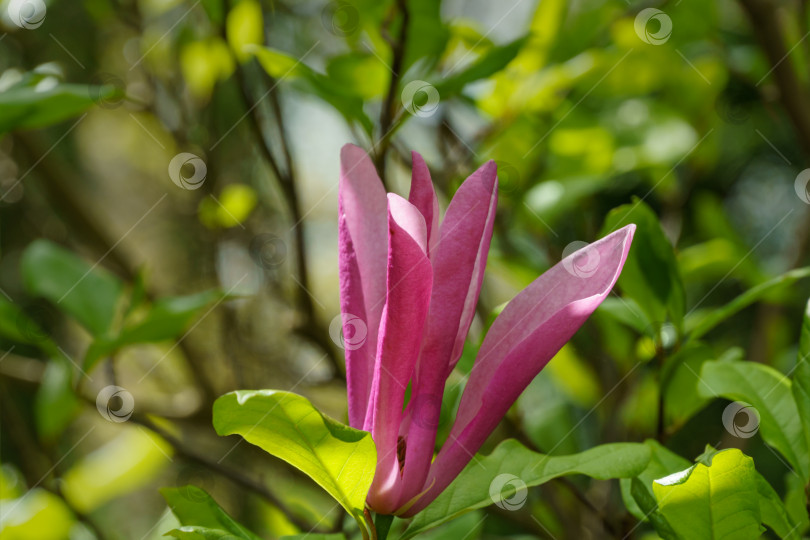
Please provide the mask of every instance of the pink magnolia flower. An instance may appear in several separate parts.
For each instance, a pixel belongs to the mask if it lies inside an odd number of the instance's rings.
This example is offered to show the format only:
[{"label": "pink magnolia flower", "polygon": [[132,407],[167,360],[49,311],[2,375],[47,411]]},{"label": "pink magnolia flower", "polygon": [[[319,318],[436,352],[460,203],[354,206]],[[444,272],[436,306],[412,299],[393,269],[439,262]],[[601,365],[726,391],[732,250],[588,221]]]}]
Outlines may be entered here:
[{"label": "pink magnolia flower", "polygon": [[[497,202],[496,164],[490,160],[461,184],[440,223],[438,202],[425,161],[414,151],[409,199],[386,193],[370,159],[362,149],[349,144],[342,148],[339,193],[339,224],[340,294],[346,354],[349,420],[351,426],[371,432],[378,454],[377,470],[366,501],[375,512],[411,516],[425,507],[460,473],[529,383],[572,336],[609,293],[621,272],[636,226],[629,225],[575,253],[543,274],[511,301],[493,323],[479,351],[462,396],[450,436],[434,459],[439,414],[446,380],[460,358],[465,338],[474,317],[491,238]],[[405,407],[406,390],[410,384],[410,400]]]}]

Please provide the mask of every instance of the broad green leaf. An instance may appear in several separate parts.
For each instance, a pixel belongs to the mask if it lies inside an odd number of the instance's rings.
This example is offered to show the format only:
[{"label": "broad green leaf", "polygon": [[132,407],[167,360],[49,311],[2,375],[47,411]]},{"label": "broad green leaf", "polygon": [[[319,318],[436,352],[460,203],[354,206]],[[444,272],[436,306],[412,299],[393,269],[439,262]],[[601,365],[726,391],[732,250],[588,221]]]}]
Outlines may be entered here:
[{"label": "broad green leaf", "polygon": [[686,470],[655,481],[653,487],[659,510],[676,533],[684,539],[697,540],[716,540],[746,538],[758,538],[762,531],[756,472],[752,459],[737,449],[729,449],[715,454],[710,467],[700,463]]},{"label": "broad green leaf", "polygon": [[766,282],[749,289],[724,306],[699,315],[695,314],[686,321],[687,332],[690,339],[698,339],[719,324],[748,306],[761,299],[765,296],[778,290],[789,287],[799,280],[810,276],[810,267],[803,267],[788,272]]},{"label": "broad green leaf", "polygon": [[387,66],[378,58],[371,53],[353,52],[332,57],[328,61],[326,68],[327,75],[336,84],[366,100],[380,97],[387,91],[391,75]]},{"label": "broad green leaf", "polygon": [[[222,537],[216,536],[217,532],[224,532],[239,539],[250,540],[261,540],[258,536],[236,521],[222,509],[210,495],[203,490],[194,486],[186,486],[175,488],[162,488],[160,491],[172,512],[184,527],[179,530],[184,533],[197,534],[202,536],[176,536],[180,538],[191,538],[197,540],[207,540]],[[187,531],[183,529],[191,528]]]},{"label": "broad green leaf", "polygon": [[239,0],[227,15],[226,24],[226,34],[228,43],[241,63],[251,58],[251,54],[244,49],[248,45],[261,45],[264,41],[263,15],[261,5],[257,0]]},{"label": "broad green leaf", "polygon": [[[417,514],[402,539],[411,537],[471,510],[488,506],[494,502],[490,492],[493,481],[500,475],[509,475],[528,487],[540,485],[557,477],[574,474],[582,474],[597,479],[629,478],[640,474],[648,464],[650,457],[650,447],[637,443],[621,443],[601,445],[577,454],[565,456],[550,456],[533,452],[514,440],[510,439],[500,444],[489,456],[477,458],[465,468],[449,487],[421,512]],[[511,485],[512,493],[503,492],[499,495],[503,499],[514,495],[516,481]]]},{"label": "broad green leaf", "polygon": [[429,68],[434,66],[444,50],[449,37],[449,32],[443,23],[441,17],[441,2],[434,0],[407,0],[407,4],[409,16],[403,62],[402,71],[407,72],[410,67],[420,60]]},{"label": "broad green leaf", "polygon": [[809,300],[804,314],[801,331],[798,354],[797,363],[792,376],[792,393],[797,406],[798,414],[801,421],[807,448],[810,449],[810,302]]},{"label": "broad green leaf", "polygon": [[791,381],[775,369],[762,364],[751,362],[732,362],[706,361],[701,372],[702,383],[699,388],[700,393],[707,397],[722,397],[747,403],[753,406],[760,418],[759,431],[765,442],[779,451],[802,478],[808,479],[808,448],[803,431],[796,404],[791,393]]},{"label": "broad green leaf", "polygon": [[655,501],[652,491],[652,483],[656,478],[660,478],[689,467],[691,463],[686,459],[674,453],[654,440],[647,440],[643,443],[650,448],[650,459],[647,466],[633,481],[637,479],[640,483],[640,487],[634,488],[630,479],[624,478],[620,480],[621,492],[626,507],[631,514],[641,520],[646,520],[651,507],[649,504],[645,506],[634,489],[644,489],[647,500]]},{"label": "broad green leaf", "polygon": [[655,324],[667,321],[667,315],[676,326],[680,328],[684,313],[685,295],[672,244],[664,233],[656,215],[642,200],[636,198],[632,203],[613,209],[606,218],[602,231],[602,235],[634,222],[637,226],[632,246],[618,283],[623,293],[633,299]]},{"label": "broad green leaf", "polygon": [[307,533],[309,534],[302,534],[282,536],[280,540],[346,540],[345,535],[339,533],[329,534]]},{"label": "broad green leaf", "polygon": [[373,129],[373,124],[363,110],[363,100],[357,96],[347,91],[326,76],[313,70],[302,61],[283,52],[270,48],[248,45],[245,50],[255,55],[260,64],[270,76],[280,80],[288,80],[299,83],[301,90],[316,96],[333,106],[349,123],[357,122],[370,134]]},{"label": "broad green leaf", "polygon": [[376,449],[369,433],[351,428],[320,413],[306,398],[292,393],[271,390],[233,392],[216,399],[213,410],[213,425],[219,435],[237,434],[271,454],[286,461],[308,475],[331,495],[350,513],[358,518],[362,515],[367,494],[372,482],[376,465]]},{"label": "broad green leaf", "polygon": [[59,309],[73,317],[95,336],[108,334],[115,317],[117,306],[123,290],[123,284],[119,279],[96,265],[92,265],[71,252],[46,240],[36,240],[26,248],[21,261],[21,272],[25,286],[31,294],[45,298],[51,302]]},{"label": "broad green leaf", "polygon": [[58,84],[51,88],[37,90],[38,86],[17,86],[4,92],[0,92],[0,134],[16,129],[28,129],[39,128],[58,123],[80,114],[97,102],[115,99],[121,92],[112,86],[95,87],[73,84]]},{"label": "broad green leaf", "polygon": [[69,360],[60,355],[48,361],[39,387],[36,393],[34,409],[37,432],[44,441],[54,442],[80,411],[79,399],[73,389],[73,377],[74,369]]},{"label": "broad green leaf", "polygon": [[523,37],[501,46],[495,46],[484,54],[469,66],[456,73],[452,74],[435,85],[441,97],[445,98],[460,93],[466,85],[472,82],[487,78],[500,71],[515,58],[520,50],[527,43],[527,38]]}]

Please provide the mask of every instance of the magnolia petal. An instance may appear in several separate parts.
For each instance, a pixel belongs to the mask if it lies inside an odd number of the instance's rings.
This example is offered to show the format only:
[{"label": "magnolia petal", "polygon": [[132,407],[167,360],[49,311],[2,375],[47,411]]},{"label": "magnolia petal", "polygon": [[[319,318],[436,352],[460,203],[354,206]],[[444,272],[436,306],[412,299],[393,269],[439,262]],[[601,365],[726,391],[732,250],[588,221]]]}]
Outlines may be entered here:
[{"label": "magnolia petal", "polygon": [[378,355],[364,428],[370,432],[377,448],[378,462],[375,478],[368,496],[369,505],[377,512],[394,513],[401,489],[400,466],[398,456],[398,439],[405,393],[412,376],[418,356],[429,305],[432,282],[432,269],[427,254],[427,231],[423,216],[415,206],[397,195],[389,194],[388,222],[389,226],[387,284],[387,295],[379,332]]},{"label": "magnolia petal", "polygon": [[341,165],[339,185],[339,254],[340,300],[346,361],[349,418],[351,427],[362,428],[371,388],[378,332],[386,291],[385,263],[387,255],[387,203],[385,190],[368,155],[359,147],[348,144],[341,149]]},{"label": "magnolia petal", "polygon": [[510,302],[493,324],[482,345],[461,400],[456,420],[447,441],[433,463],[425,485],[430,485],[428,493],[407,511],[405,515],[413,515],[422,509],[456,477],[495,428],[514,401],[545,365],[573,335],[610,292],[622,270],[636,226],[630,225],[574,253],[543,274]]},{"label": "magnolia petal", "polygon": [[428,252],[431,257],[439,237],[439,209],[438,200],[433,185],[428,167],[420,154],[412,151],[412,180],[408,199],[422,214],[426,223],[429,248]]},{"label": "magnolia petal", "polygon": [[496,165],[492,160],[481,167],[462,184],[449,206],[441,228],[441,238],[433,255],[434,271],[434,282],[425,339],[418,364],[408,411],[407,434],[407,448],[403,480],[402,504],[422,489],[432,459],[445,381],[460,357],[465,339],[474,316],[491,239],[497,203],[497,188]]}]

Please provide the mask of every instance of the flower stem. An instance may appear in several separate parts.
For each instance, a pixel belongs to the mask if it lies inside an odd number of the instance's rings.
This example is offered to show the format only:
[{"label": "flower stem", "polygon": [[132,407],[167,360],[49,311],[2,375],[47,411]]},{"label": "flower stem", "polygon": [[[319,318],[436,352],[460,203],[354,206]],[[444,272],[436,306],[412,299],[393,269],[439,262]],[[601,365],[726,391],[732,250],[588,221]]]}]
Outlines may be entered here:
[{"label": "flower stem", "polygon": [[393,515],[381,514],[377,514],[375,518],[375,526],[377,533],[377,540],[386,540],[394,517]]}]

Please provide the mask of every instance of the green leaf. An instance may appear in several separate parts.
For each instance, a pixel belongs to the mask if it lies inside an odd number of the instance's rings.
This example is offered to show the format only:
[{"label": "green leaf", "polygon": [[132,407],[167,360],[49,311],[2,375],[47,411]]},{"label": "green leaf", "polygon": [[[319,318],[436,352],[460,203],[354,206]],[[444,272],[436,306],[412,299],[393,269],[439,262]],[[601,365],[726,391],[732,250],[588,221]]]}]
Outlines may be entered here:
[{"label": "green leaf", "polygon": [[655,481],[653,487],[659,510],[672,528],[679,536],[693,540],[714,540],[748,538],[758,538],[762,530],[756,475],[753,460],[737,449],[730,449],[716,453],[710,466],[699,463],[686,470]]},{"label": "green leaf", "polygon": [[802,323],[798,354],[797,363],[792,376],[792,393],[797,406],[798,413],[802,426],[807,448],[810,449],[810,301],[808,301]]},{"label": "green leaf", "polygon": [[34,410],[37,432],[42,439],[47,442],[54,442],[80,411],[79,400],[74,391],[72,383],[73,375],[73,368],[69,360],[60,356],[48,361],[39,387],[36,393],[34,405]]},{"label": "green leaf", "polygon": [[339,533],[327,534],[309,533],[305,534],[289,535],[281,537],[281,540],[344,540],[346,539],[345,535]]},{"label": "green leaf", "polygon": [[719,324],[748,306],[761,299],[765,296],[778,290],[789,287],[799,280],[810,276],[810,267],[803,267],[788,272],[766,282],[749,289],[724,306],[710,311],[706,314],[700,315],[696,314],[686,320],[687,333],[690,339],[696,339],[702,336]]},{"label": "green leaf", "polygon": [[306,398],[292,393],[271,390],[233,392],[217,398],[213,408],[213,425],[219,435],[237,434],[271,454],[286,461],[308,475],[331,495],[352,515],[361,520],[367,494],[372,482],[376,465],[376,449],[369,433],[351,428],[320,413]]},{"label": "green leaf", "polygon": [[449,31],[443,23],[441,17],[441,2],[434,0],[407,0],[409,17],[402,69],[404,73],[418,61],[423,60],[426,67],[430,68],[434,66],[445,49],[449,36]]},{"label": "green leaf", "polygon": [[370,134],[373,129],[373,124],[363,110],[363,100],[340,86],[326,76],[313,70],[300,60],[283,52],[271,48],[247,45],[244,49],[255,55],[260,64],[271,77],[298,82],[302,91],[316,96],[333,106],[349,123],[357,122]]},{"label": "green leaf", "polygon": [[164,536],[169,536],[186,540],[232,540],[250,538],[242,536],[235,536],[229,532],[218,529],[214,529],[194,526],[184,526],[167,532]]},{"label": "green leaf", "polygon": [[[652,491],[652,483],[656,478],[660,478],[689,467],[690,461],[674,453],[654,440],[647,440],[643,443],[650,448],[650,459],[646,468],[634,479],[639,481],[641,485],[638,489],[643,489],[647,500],[655,501]],[[631,514],[640,520],[646,520],[651,505],[644,506],[639,498],[640,495],[635,492],[630,478],[620,479],[621,493],[626,507]]]},{"label": "green leaf", "polygon": [[633,299],[655,324],[667,321],[667,315],[679,329],[684,315],[685,295],[673,247],[660,225],[657,217],[650,207],[635,197],[633,203],[621,206],[612,210],[606,218],[602,231],[602,235],[634,222],[637,226],[632,246],[618,283],[623,293]]},{"label": "green leaf", "polygon": [[234,536],[239,539],[250,540],[261,540],[258,536],[237,522],[222,509],[211,496],[201,489],[194,486],[186,486],[177,488],[162,488],[160,491],[170,508],[181,524],[192,529],[189,533],[198,533],[204,536],[177,536],[181,538],[193,538],[203,540],[207,540],[211,538],[222,538],[219,536],[205,536],[204,534],[215,534],[218,530]]},{"label": "green leaf", "polygon": [[57,346],[36,321],[30,318],[22,309],[4,297],[0,295],[0,335],[12,341],[19,343],[34,345],[51,357],[55,357],[61,354]]},{"label": "green leaf", "polygon": [[260,3],[255,0],[240,0],[228,13],[226,21],[226,31],[227,41],[240,63],[250,59],[251,54],[244,49],[248,45],[261,45],[264,41],[263,15]]},{"label": "green leaf", "polygon": [[37,86],[17,86],[4,92],[0,92],[0,134],[16,129],[28,129],[39,128],[58,123],[80,114],[97,102],[115,99],[121,92],[112,86],[88,86],[72,84],[59,84],[46,90],[37,90]]},{"label": "green leaf", "polygon": [[442,98],[450,97],[461,92],[466,85],[472,82],[487,78],[505,68],[517,55],[527,41],[527,37],[522,37],[504,45],[493,47],[468,67],[444,79],[435,86]]},{"label": "green leaf", "polygon": [[36,240],[27,247],[22,256],[21,265],[22,278],[27,289],[31,294],[45,298],[61,310],[73,317],[95,336],[106,335],[110,330],[123,289],[123,284],[119,279],[95,265],[91,265],[73,253],[46,240]]},{"label": "green leaf", "polygon": [[[495,502],[490,493],[491,485],[499,475],[509,475],[528,487],[540,485],[557,477],[574,474],[582,474],[601,480],[632,477],[641,473],[650,461],[650,450],[647,445],[636,443],[621,443],[601,445],[577,454],[565,456],[548,456],[531,451],[515,440],[510,439],[501,443],[489,456],[476,458],[461,473],[438,497],[416,516],[402,538],[409,538],[471,510],[485,507]],[[501,499],[514,495],[514,483],[512,493],[501,493]]]},{"label": "green leaf", "polygon": [[801,425],[796,404],[791,393],[791,381],[775,369],[765,365],[752,362],[734,362],[706,361],[701,372],[702,383],[699,388],[699,392],[706,397],[722,397],[747,403],[754,407],[760,419],[759,431],[765,442],[779,451],[802,478],[806,480],[808,476],[808,448]]}]

